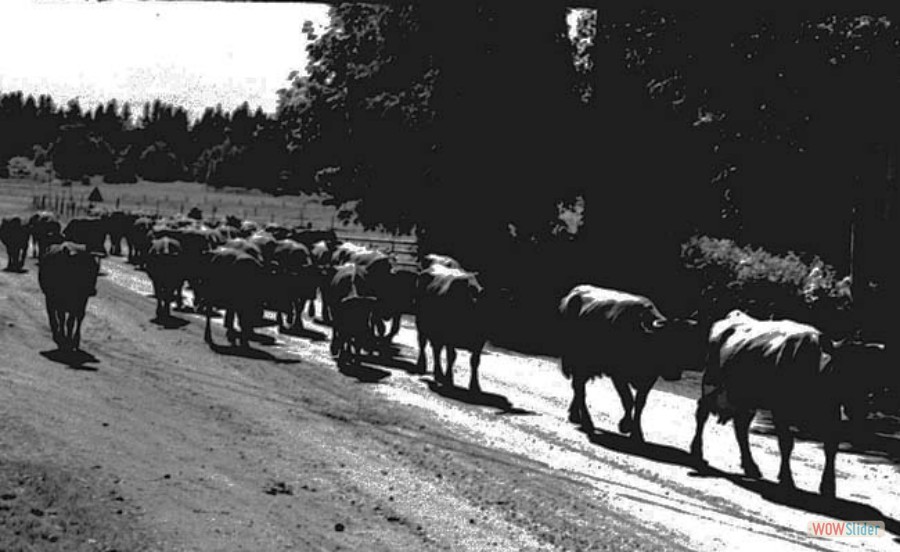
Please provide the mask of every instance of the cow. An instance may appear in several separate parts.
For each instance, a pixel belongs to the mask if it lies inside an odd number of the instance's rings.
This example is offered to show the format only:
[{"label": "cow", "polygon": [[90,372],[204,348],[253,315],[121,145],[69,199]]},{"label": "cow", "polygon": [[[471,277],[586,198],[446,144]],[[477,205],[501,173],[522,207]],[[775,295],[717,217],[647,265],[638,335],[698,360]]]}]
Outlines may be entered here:
[{"label": "cow", "polygon": [[[419,355],[417,365],[423,374],[427,369],[426,346],[430,341],[434,360],[434,374],[436,383],[453,385],[453,367],[456,357],[456,348],[463,348],[469,350],[471,372],[469,388],[471,392],[480,392],[478,372],[482,350],[486,342],[486,333],[483,298],[485,293],[477,278],[477,274],[434,264],[419,274],[416,283],[416,325],[418,336]],[[445,372],[440,369],[440,353],[444,347],[447,351],[447,364]]]},{"label": "cow", "polygon": [[374,350],[372,335],[372,317],[376,301],[374,297],[362,295],[360,290],[365,289],[364,272],[361,268],[353,263],[346,263],[336,268],[333,278],[326,290],[325,296],[332,312],[332,337],[330,349],[332,355],[338,357],[338,363],[346,360],[355,361],[362,350]]},{"label": "cow", "polygon": [[6,271],[22,271],[26,260],[29,240],[29,230],[27,226],[19,216],[5,217],[0,222],[0,241],[5,246],[8,257]]},{"label": "cow", "polygon": [[[204,338],[208,344],[213,345],[211,330],[212,307],[220,307],[225,309],[225,323],[228,341],[233,344],[238,341],[242,347],[248,347],[250,338],[262,307],[263,300],[264,268],[261,259],[250,252],[225,245],[218,247],[207,254],[206,272],[202,281],[202,295],[210,308],[206,309],[206,322]],[[240,333],[236,332],[233,327],[235,318],[240,326]]]},{"label": "cow", "polygon": [[760,478],[761,474],[749,447],[749,427],[758,409],[771,410],[781,456],[779,483],[790,490],[794,487],[790,464],[794,441],[790,425],[803,426],[823,439],[825,462],[819,490],[824,497],[835,497],[835,457],[839,446],[840,406],[857,404],[859,388],[852,382],[867,378],[854,366],[855,375],[849,367],[860,359],[859,343],[833,342],[815,327],[790,320],[758,320],[736,309],[714,324],[709,332],[705,371],[702,382],[702,394],[696,409],[696,428],[690,451],[698,464],[703,465],[703,430],[710,414],[716,414],[721,424],[733,419],[736,439],[740,450],[742,468],[748,477]]},{"label": "cow", "polygon": [[559,304],[563,333],[563,349],[560,366],[564,375],[572,380],[573,396],[569,409],[569,420],[590,432],[594,427],[585,402],[585,389],[588,381],[605,375],[610,377],[621,400],[624,414],[618,425],[619,431],[640,443],[644,440],[641,417],[649,393],[659,377],[669,381],[679,380],[685,368],[701,367],[705,335],[696,328],[698,322],[691,320],[670,320],[661,313],[650,299],[639,295],[584,284],[572,288]]},{"label": "cow", "polygon": [[[321,295],[322,299],[322,318],[326,323],[330,323],[331,319],[325,301],[325,292],[330,284],[331,280],[334,275],[334,266],[332,258],[334,252],[331,244],[323,239],[312,244],[309,249],[313,265],[315,267],[318,279],[317,288]],[[310,318],[314,319],[316,315],[315,310],[315,301],[309,301],[309,313]]]},{"label": "cow", "polygon": [[122,256],[122,243],[125,238],[127,231],[138,217],[137,215],[116,210],[108,215],[107,232],[109,237],[110,245],[109,254],[115,256]]},{"label": "cow", "polygon": [[416,283],[420,272],[410,268],[400,267],[392,267],[390,275],[382,293],[377,312],[376,328],[380,329],[379,325],[382,320],[390,319],[392,322],[390,330],[385,337],[391,341],[399,332],[403,314],[415,314]]},{"label": "cow", "polygon": [[[275,268],[274,281],[272,285],[275,297],[273,302],[273,306],[277,312],[279,331],[291,330],[299,330],[303,328],[302,314],[304,306],[307,301],[314,302],[318,280],[315,268],[312,263],[308,249],[304,245],[289,239],[277,241],[272,254]],[[285,326],[283,316],[286,316],[288,326]]]},{"label": "cow", "polygon": [[28,223],[29,230],[33,241],[33,258],[40,258],[50,245],[63,242],[62,228],[54,213],[47,211],[40,211],[31,216]]},{"label": "cow", "polygon": [[146,216],[140,216],[134,221],[126,231],[125,237],[128,248],[128,262],[139,268],[143,266],[146,253],[150,246],[152,238],[151,233],[154,227],[154,220]]},{"label": "cow", "polygon": [[184,277],[194,294],[193,307],[196,312],[203,312],[206,306],[204,302],[202,282],[201,281],[205,274],[207,258],[209,252],[226,243],[226,239],[216,230],[211,229],[205,226],[200,225],[180,229],[177,238],[182,247],[181,264]]},{"label": "cow", "polygon": [[63,237],[68,241],[85,245],[90,252],[97,253],[101,256],[106,256],[105,242],[107,233],[106,230],[104,220],[99,217],[78,217],[70,220],[63,231]]},{"label": "cow", "polygon": [[185,277],[182,247],[179,241],[170,237],[162,237],[153,240],[147,254],[146,267],[147,272],[153,284],[156,301],[156,316],[158,320],[168,319],[170,315],[170,305],[173,300],[180,305],[182,301],[181,290]]},{"label": "cow", "polygon": [[40,260],[38,278],[40,287],[45,296],[45,303],[54,342],[63,351],[80,351],[81,327],[89,298],[97,294],[96,285],[99,269],[99,263],[95,256],[86,246],[67,241],[49,246]]},{"label": "cow", "polygon": [[423,259],[421,264],[423,269],[426,269],[434,264],[438,264],[448,268],[461,269],[462,267],[460,263],[452,257],[444,255],[431,253],[433,254],[427,254]]}]

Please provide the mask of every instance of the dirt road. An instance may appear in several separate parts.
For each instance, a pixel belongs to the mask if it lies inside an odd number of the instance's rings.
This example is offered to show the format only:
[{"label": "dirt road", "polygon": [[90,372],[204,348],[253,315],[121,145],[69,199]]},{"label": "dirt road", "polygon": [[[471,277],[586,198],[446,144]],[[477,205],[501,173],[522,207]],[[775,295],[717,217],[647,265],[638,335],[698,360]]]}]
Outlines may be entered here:
[{"label": "dirt road", "polygon": [[[650,445],[637,447],[612,431],[622,413],[609,382],[595,382],[587,391],[598,432],[589,437],[565,421],[570,388],[553,361],[491,350],[482,361],[482,395],[436,389],[430,378],[409,373],[415,356],[413,331],[406,326],[398,337],[398,358],[366,364],[350,373],[339,373],[327,352],[327,328],[308,323],[309,336],[283,337],[267,328],[250,356],[226,347],[222,326],[215,327],[216,351],[203,344],[201,319],[183,313],[167,328],[154,323],[148,278],[116,260],[105,260],[98,296],[91,300],[83,334],[84,364],[76,369],[55,358],[32,260],[27,274],[0,274],[0,549],[101,550],[858,550],[894,549],[900,531],[896,465],[872,457],[838,454],[838,502],[823,501],[815,495],[822,464],[821,445],[799,442],[792,462],[800,492],[784,495],[769,483],[740,479],[737,449],[730,426],[708,425],[705,455],[715,469],[699,475],[684,455],[692,433],[696,375],[651,393],[643,424]],[[806,533],[808,522],[835,519],[886,520],[888,538],[813,538]],[[769,482],[778,470],[775,438],[752,435],[755,457]],[[456,382],[466,386],[468,356],[460,354]]]}]

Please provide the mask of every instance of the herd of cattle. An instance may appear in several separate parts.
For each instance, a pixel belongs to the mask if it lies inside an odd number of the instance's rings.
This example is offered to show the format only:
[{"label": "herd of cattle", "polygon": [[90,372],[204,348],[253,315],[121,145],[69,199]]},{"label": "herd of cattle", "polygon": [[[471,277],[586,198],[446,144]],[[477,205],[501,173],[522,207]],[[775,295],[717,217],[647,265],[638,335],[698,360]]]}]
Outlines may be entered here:
[{"label": "herd of cattle", "polygon": [[[95,294],[101,256],[122,254],[124,242],[130,263],[146,271],[153,283],[157,318],[169,317],[172,302],[183,308],[182,290],[185,284],[193,291],[193,308],[206,316],[205,340],[212,345],[210,319],[216,309],[223,309],[228,342],[245,348],[267,309],[276,313],[279,332],[303,331],[303,312],[314,318],[317,296],[321,296],[321,318],[332,326],[331,352],[340,362],[356,362],[362,352],[377,354],[399,332],[402,314],[414,314],[419,346],[418,369],[424,373],[427,367],[426,350],[430,342],[436,383],[452,385],[457,347],[470,351],[470,391],[477,392],[481,352],[490,334],[484,308],[485,293],[476,276],[450,257],[436,254],[423,255],[419,270],[398,267],[390,255],[339,239],[332,232],[270,224],[264,226],[230,217],[223,221],[201,221],[183,217],[165,218],[118,212],[72,219],[64,228],[51,212],[39,212],[27,219],[12,216],[0,222],[0,239],[8,250],[8,271],[22,271],[30,244],[39,260],[39,283],[45,297],[53,339],[62,350],[78,350],[87,300]],[[891,377],[884,345],[854,341],[833,342],[815,327],[788,320],[759,320],[736,310],[717,320],[675,319],[664,316],[649,298],[582,283],[561,298],[559,309],[564,338],[560,368],[574,388],[568,419],[591,431],[593,425],[585,401],[586,382],[605,375],[611,379],[625,409],[618,430],[642,441],[641,417],[649,392],[659,378],[678,380],[686,368],[704,370],[691,453],[702,464],[702,432],[710,414],[716,414],[722,423],[732,419],[746,476],[761,477],[748,446],[748,428],[758,408],[772,412],[782,460],[779,481],[788,488],[794,486],[789,463],[793,444],[791,426],[804,426],[823,439],[826,459],[819,492],[835,496],[835,456],[841,435],[841,410],[855,423],[865,419],[872,394]],[[441,368],[441,351],[446,348],[446,369]]]}]

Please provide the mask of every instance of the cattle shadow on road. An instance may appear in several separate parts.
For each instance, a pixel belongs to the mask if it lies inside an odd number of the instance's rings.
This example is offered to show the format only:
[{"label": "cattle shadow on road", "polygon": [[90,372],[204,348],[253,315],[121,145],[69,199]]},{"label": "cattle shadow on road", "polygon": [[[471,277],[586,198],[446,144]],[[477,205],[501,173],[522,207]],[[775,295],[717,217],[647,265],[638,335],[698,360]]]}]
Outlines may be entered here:
[{"label": "cattle shadow on road", "polygon": [[406,348],[400,345],[389,343],[383,343],[378,346],[377,351],[369,351],[367,354],[360,357],[362,361],[370,365],[378,366],[382,368],[395,369],[401,370],[411,374],[422,374],[416,364],[405,358],[403,354]]},{"label": "cattle shadow on road", "polygon": [[76,351],[64,351],[56,348],[55,350],[43,351],[38,354],[51,361],[65,365],[72,369],[90,371],[98,371],[97,366],[91,366],[100,362],[95,356],[82,350]]},{"label": "cattle shadow on road", "polygon": [[340,373],[358,380],[360,383],[377,383],[391,375],[388,371],[372,366],[362,362],[359,358],[360,362],[352,362],[342,361],[338,363],[338,369]]},{"label": "cattle shadow on road", "polygon": [[154,317],[150,322],[164,329],[178,329],[190,324],[189,320],[182,318],[173,316],[163,317],[164,318]]},{"label": "cattle shadow on road", "polygon": [[318,342],[325,341],[328,336],[323,332],[307,328],[278,328],[278,334],[307,339],[314,342]]},{"label": "cattle shadow on road", "polygon": [[12,269],[8,267],[7,267],[3,269],[3,272],[14,274],[24,274],[29,272],[29,270],[28,269],[23,267],[21,268]]},{"label": "cattle shadow on road", "polygon": [[519,408],[513,406],[509,400],[504,396],[497,394],[482,392],[473,392],[467,388],[437,383],[433,379],[426,383],[431,391],[443,397],[476,406],[481,406],[494,408],[500,411],[499,414],[508,415],[534,415],[534,412]]},{"label": "cattle shadow on road", "polygon": [[644,442],[638,442],[627,436],[602,430],[587,433],[591,442],[607,449],[664,463],[690,468],[689,477],[716,478],[726,480],[735,485],[758,495],[770,502],[784,506],[847,521],[884,520],[886,531],[896,536],[900,536],[900,521],[888,517],[872,506],[861,503],[839,498],[834,499],[799,489],[785,489],[775,482],[759,479],[748,478],[740,474],[725,472],[704,463],[700,463],[686,451],[671,446]]},{"label": "cattle shadow on road", "polygon": [[300,364],[302,361],[298,359],[286,359],[277,357],[266,351],[251,347],[243,347],[235,345],[220,345],[210,342],[209,346],[212,351],[223,356],[231,356],[254,360],[260,360],[272,362],[278,364]]}]

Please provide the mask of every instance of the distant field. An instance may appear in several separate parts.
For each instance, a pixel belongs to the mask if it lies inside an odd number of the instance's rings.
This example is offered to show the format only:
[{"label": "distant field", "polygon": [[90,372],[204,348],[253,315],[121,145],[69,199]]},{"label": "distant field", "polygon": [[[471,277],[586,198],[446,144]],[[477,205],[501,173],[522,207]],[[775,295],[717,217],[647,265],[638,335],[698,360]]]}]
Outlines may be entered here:
[{"label": "distant field", "polygon": [[103,198],[102,206],[169,215],[188,212],[193,207],[201,208],[204,216],[223,217],[233,215],[261,223],[276,222],[288,224],[311,224],[314,229],[335,229],[342,238],[368,243],[380,249],[397,253],[405,264],[414,257],[415,241],[414,236],[396,236],[383,232],[365,230],[357,225],[344,223],[338,220],[336,207],[322,204],[322,197],[309,195],[276,197],[256,191],[234,188],[217,189],[199,183],[187,182],[156,183],[143,181],[135,184],[106,184],[97,179],[88,187],[75,182],[71,187],[64,187],[59,183],[40,182],[30,179],[0,179],[0,215],[29,214],[35,210],[35,204],[49,209],[62,204],[75,207],[78,213],[89,207],[88,196],[96,185]]}]

